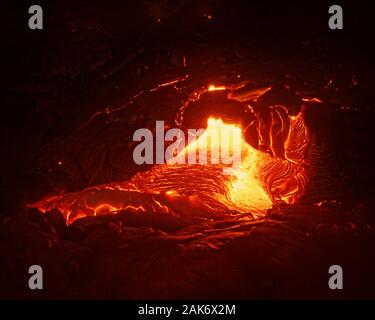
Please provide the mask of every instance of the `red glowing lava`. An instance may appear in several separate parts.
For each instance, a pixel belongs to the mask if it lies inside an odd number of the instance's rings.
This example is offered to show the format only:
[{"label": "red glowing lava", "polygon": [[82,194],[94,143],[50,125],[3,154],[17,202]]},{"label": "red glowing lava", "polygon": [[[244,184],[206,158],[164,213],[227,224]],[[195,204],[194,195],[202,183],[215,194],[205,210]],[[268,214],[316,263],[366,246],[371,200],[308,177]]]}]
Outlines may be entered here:
[{"label": "red glowing lava", "polygon": [[[226,131],[239,137],[241,149],[241,161],[239,166],[233,167],[230,175],[222,173],[225,165],[219,163],[211,164],[167,163],[153,166],[151,170],[134,175],[129,181],[104,184],[87,188],[79,192],[58,195],[46,198],[31,205],[44,213],[55,208],[61,212],[68,223],[82,217],[130,211],[142,213],[177,214],[198,215],[206,217],[225,214],[247,214],[252,218],[262,218],[270,207],[278,203],[294,203],[303,195],[308,180],[308,176],[304,158],[309,144],[309,133],[305,123],[303,108],[296,116],[290,116],[285,108],[281,106],[274,107],[271,112],[271,122],[267,126],[248,104],[249,110],[253,113],[259,148],[252,147],[244,138],[242,125],[229,123],[217,118],[209,118],[205,132],[180,152],[177,157],[188,157],[197,152],[197,146],[203,144],[208,146],[207,153],[212,152],[209,137],[211,130]],[[193,93],[189,101],[195,101],[205,92],[228,91],[227,98],[239,101],[255,100],[268,91],[270,87],[255,90],[239,95],[235,91],[242,86],[229,87],[212,85]],[[184,110],[189,106],[186,102],[180,109],[175,122],[182,123]],[[264,145],[268,146],[267,150],[261,150]]]}]

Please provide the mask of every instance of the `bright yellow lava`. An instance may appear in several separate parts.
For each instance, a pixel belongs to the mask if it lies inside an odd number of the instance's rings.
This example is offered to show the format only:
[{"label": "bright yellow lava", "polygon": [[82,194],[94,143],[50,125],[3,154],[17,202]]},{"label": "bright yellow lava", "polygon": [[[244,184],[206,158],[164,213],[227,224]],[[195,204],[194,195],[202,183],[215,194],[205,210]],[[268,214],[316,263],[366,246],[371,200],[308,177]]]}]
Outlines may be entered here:
[{"label": "bright yellow lava", "polygon": [[262,152],[257,150],[248,144],[243,137],[241,127],[234,124],[226,124],[220,119],[209,118],[207,124],[206,130],[195,140],[188,145],[176,158],[184,157],[186,162],[192,159],[196,159],[196,163],[203,165],[207,164],[212,165],[222,165],[223,174],[228,175],[226,195],[219,195],[220,202],[225,203],[231,209],[242,212],[255,211],[264,211],[272,206],[272,200],[265,190],[258,174],[263,163],[271,158],[268,154]]}]

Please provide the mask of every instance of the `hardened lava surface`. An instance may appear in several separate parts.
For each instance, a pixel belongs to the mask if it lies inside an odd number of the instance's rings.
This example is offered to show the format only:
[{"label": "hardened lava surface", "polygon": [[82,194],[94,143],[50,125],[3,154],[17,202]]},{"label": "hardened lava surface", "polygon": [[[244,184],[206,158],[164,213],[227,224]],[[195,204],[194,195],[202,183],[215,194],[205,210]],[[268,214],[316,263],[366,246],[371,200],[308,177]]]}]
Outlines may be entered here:
[{"label": "hardened lava surface", "polygon": [[[101,10],[93,10],[85,1],[77,1],[74,13],[55,3],[52,8],[49,27],[41,37],[21,33],[15,45],[13,38],[5,39],[5,48],[15,48],[8,57],[16,60],[20,52],[32,52],[32,58],[7,66],[4,72],[8,80],[4,102],[2,147],[5,152],[1,188],[3,192],[0,227],[0,298],[145,299],[174,299],[355,298],[374,298],[375,279],[368,276],[375,267],[373,248],[375,243],[373,206],[374,180],[372,141],[374,115],[371,76],[365,55],[371,56],[355,32],[349,34],[350,40],[319,33],[314,20],[305,31],[291,35],[290,30],[295,30],[284,17],[291,8],[276,7],[274,19],[278,29],[263,23],[268,16],[259,4],[252,10],[244,10],[242,2],[233,1],[231,9],[204,1],[199,5],[182,1],[137,2],[130,8],[101,4]],[[136,165],[133,160],[133,132],[139,128],[155,129],[155,120],[163,120],[167,128],[206,128],[209,117],[242,127],[244,145],[256,155],[258,166],[242,168],[246,174],[233,177],[223,176],[221,168],[153,165]],[[28,267],[33,264],[43,265],[45,290],[28,291]],[[343,291],[328,290],[328,267],[334,264],[342,265],[345,276]],[[256,173],[260,186],[261,202],[246,202],[249,183]]]}]

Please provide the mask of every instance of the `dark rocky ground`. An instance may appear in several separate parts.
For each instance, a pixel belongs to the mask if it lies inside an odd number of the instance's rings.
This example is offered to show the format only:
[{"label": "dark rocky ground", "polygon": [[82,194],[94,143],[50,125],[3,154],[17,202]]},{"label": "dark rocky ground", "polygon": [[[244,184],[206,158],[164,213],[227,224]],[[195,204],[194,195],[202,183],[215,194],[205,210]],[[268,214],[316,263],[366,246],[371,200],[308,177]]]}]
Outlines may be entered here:
[{"label": "dark rocky ground", "polygon": [[[39,32],[27,30],[27,3],[9,8],[6,20],[15,28],[4,36],[4,56],[1,137],[3,171],[0,184],[2,196],[0,236],[0,298],[93,298],[97,299],[180,298],[313,298],[375,298],[375,288],[373,247],[375,243],[373,146],[374,98],[372,87],[373,55],[369,14],[352,4],[347,11],[344,31],[331,32],[327,27],[327,5],[287,4],[250,4],[246,2],[204,1],[197,4],[186,1],[108,1],[96,4],[81,0],[66,2],[51,1],[44,3],[45,29]],[[156,118],[172,121],[181,103],[193,90],[209,83],[233,83],[239,76],[258,85],[289,85],[306,95],[319,97],[325,103],[316,107],[309,120],[319,152],[314,164],[316,171],[306,195],[298,205],[274,207],[265,220],[243,223],[230,219],[196,223],[174,216],[138,215],[126,212],[118,215],[80,220],[67,227],[58,212],[42,214],[25,206],[47,195],[62,191],[76,191],[96,184],[126,180],[139,170],[131,161],[131,137],[136,128],[153,126]],[[27,287],[28,267],[32,264],[43,265],[45,291],[32,292]],[[344,268],[344,291],[328,290],[328,266],[338,264]],[[158,84],[180,79],[176,86],[168,86],[152,91]]]}]

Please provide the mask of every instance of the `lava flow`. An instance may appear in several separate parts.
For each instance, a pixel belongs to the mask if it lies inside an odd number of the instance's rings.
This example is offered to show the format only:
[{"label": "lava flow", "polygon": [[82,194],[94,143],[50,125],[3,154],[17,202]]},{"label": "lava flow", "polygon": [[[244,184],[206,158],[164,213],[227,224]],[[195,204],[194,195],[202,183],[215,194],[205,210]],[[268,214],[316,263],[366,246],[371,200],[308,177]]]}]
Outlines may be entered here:
[{"label": "lava flow", "polygon": [[[278,125],[271,116],[271,124],[268,128],[268,150],[262,150],[265,126],[261,118],[254,113],[258,139],[258,148],[250,145],[244,137],[245,130],[241,124],[229,123],[217,118],[209,118],[204,133],[178,153],[175,159],[196,155],[198,145],[207,145],[206,157],[213,152],[209,139],[210,132],[226,130],[231,137],[238,136],[241,149],[241,160],[239,166],[231,166],[231,175],[223,173],[223,168],[229,166],[215,163],[199,164],[189,164],[178,162],[155,165],[149,171],[135,174],[129,181],[108,183],[87,188],[79,192],[71,193],[48,197],[32,205],[43,212],[58,209],[69,224],[82,217],[124,212],[155,213],[209,218],[226,215],[240,214],[252,218],[262,218],[273,205],[279,203],[293,204],[303,195],[308,178],[304,157],[309,141],[308,131],[304,121],[303,108],[296,116],[291,116],[285,112],[282,116],[280,110],[287,110],[280,106],[272,111],[271,115],[276,114],[282,120]],[[260,91],[256,98],[270,89],[266,88]],[[278,136],[282,136],[282,143],[276,142]],[[206,91],[215,91],[211,85]],[[227,90],[224,86],[216,91]],[[233,143],[229,152],[233,153]],[[230,91],[229,96],[234,96]]]}]

